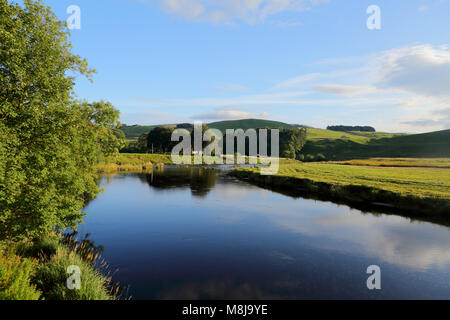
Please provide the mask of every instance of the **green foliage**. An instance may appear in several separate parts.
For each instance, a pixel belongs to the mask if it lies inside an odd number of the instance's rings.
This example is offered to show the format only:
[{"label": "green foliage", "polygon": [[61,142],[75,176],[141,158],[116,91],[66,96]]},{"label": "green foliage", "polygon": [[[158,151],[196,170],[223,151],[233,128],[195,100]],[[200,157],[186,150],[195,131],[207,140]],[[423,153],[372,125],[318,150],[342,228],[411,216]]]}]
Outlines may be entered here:
[{"label": "green foliage", "polygon": [[18,239],[44,234],[55,228],[76,227],[83,215],[81,211],[86,199],[94,197],[98,191],[91,166],[100,161],[104,154],[110,154],[120,148],[123,143],[114,133],[118,125],[118,112],[108,103],[103,101],[91,104],[85,102],[77,103],[73,97],[74,76],[78,73],[89,78],[93,71],[88,69],[87,62],[76,55],[72,54],[65,22],[59,21],[54,13],[39,1],[24,0],[24,7],[4,0],[0,1],[0,88],[0,239]]},{"label": "green foliage", "polygon": [[16,248],[15,249],[16,253],[23,257],[29,258],[33,258],[46,259],[50,257],[55,254],[59,246],[60,237],[55,233],[48,233],[40,236],[30,241],[22,241],[16,244]]},{"label": "green foliage", "polygon": [[280,156],[286,158],[295,159],[297,155],[301,150],[306,142],[306,133],[305,129],[296,128],[288,129],[280,128],[280,135],[279,139],[280,147]]},{"label": "green foliage", "polygon": [[[110,300],[114,298],[108,291],[110,279],[105,277],[92,267],[90,263],[81,259],[79,255],[61,245],[52,257],[44,263],[37,266],[36,273],[33,278],[33,282],[37,284],[37,286],[43,293],[45,299],[50,300]],[[81,286],[80,290],[76,289],[70,291],[67,287],[67,280],[68,276],[67,269],[70,265],[79,266],[81,273]]]},{"label": "green foliage", "polygon": [[35,268],[36,268],[36,262],[29,259],[24,259],[12,253],[4,253],[0,252],[0,300],[38,300],[41,294],[30,281]]},{"label": "green foliage", "polygon": [[319,161],[326,161],[326,159],[325,155],[324,155],[321,153],[320,153],[316,155],[316,160]]},{"label": "green foliage", "polygon": [[169,127],[161,127],[163,126],[154,128],[148,135],[147,138],[147,146],[149,150],[155,153],[165,153],[170,152],[175,144],[171,140],[172,133],[176,129]]}]

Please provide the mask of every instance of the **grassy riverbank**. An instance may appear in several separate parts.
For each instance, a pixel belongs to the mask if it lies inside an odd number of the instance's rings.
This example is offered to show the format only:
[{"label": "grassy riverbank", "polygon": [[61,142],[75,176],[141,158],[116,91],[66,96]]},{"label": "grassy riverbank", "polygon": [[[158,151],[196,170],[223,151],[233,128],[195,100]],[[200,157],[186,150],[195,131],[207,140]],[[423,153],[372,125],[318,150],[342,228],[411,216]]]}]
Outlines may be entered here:
[{"label": "grassy riverbank", "polygon": [[[83,244],[70,245],[62,239],[60,235],[54,234],[49,234],[36,239],[17,242],[0,242],[0,300],[115,300],[118,288],[113,285],[110,276],[106,276],[99,271],[105,266],[105,262],[100,260],[99,255]],[[71,276],[67,272],[69,266],[77,266],[80,270],[80,289],[69,290],[67,286],[67,279]]]},{"label": "grassy riverbank", "polygon": [[[355,205],[359,207],[370,206],[377,206],[394,209],[411,216],[443,217],[450,221],[450,168],[435,168],[417,167],[418,160],[410,159],[411,167],[391,167],[354,165],[350,163],[304,163],[293,160],[281,160],[279,173],[274,176],[261,176],[257,168],[240,168],[233,172],[236,177],[250,181],[264,187],[288,192],[295,195]],[[386,159],[387,164],[395,159]]]},{"label": "grassy riverbank", "polygon": [[[121,153],[107,158],[101,163],[94,166],[94,169],[99,173],[109,173],[132,172],[140,172],[151,171],[152,168],[159,165],[174,165],[170,154],[141,154]],[[249,161],[249,157],[245,156],[245,160],[247,164]],[[194,162],[194,158],[192,155],[191,160],[192,165]],[[205,159],[203,159],[203,164],[206,164]],[[209,158],[211,161],[215,158],[211,157]]]},{"label": "grassy riverbank", "polygon": [[155,154],[133,154],[125,153],[123,154],[119,154],[106,158],[103,162],[93,167],[99,173],[105,173],[128,172],[136,172],[147,171],[151,170],[153,166],[160,164],[173,164],[171,159],[171,155]]}]

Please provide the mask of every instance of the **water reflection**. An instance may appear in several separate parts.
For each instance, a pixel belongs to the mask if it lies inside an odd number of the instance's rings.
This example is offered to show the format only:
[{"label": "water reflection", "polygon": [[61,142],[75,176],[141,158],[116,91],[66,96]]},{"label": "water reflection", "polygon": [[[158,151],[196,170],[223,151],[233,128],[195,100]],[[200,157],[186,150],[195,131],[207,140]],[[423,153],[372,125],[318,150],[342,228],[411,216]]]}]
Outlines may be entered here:
[{"label": "water reflection", "polygon": [[[134,298],[147,299],[206,299],[313,298],[450,298],[450,231],[447,227],[410,220],[399,216],[363,214],[346,206],[313,200],[295,199],[241,182],[210,169],[184,168],[159,170],[151,174],[125,174],[103,179],[104,193],[87,207],[88,216],[79,231],[92,233],[92,238],[105,246],[104,257],[115,268],[119,269],[116,280],[131,286],[130,293]],[[368,291],[365,284],[367,279],[366,267],[373,264],[379,265],[382,271],[383,287],[381,291]]]},{"label": "water reflection", "polygon": [[163,190],[175,188],[183,188],[190,187],[193,196],[201,197],[205,197],[214,186],[216,183],[217,175],[217,171],[213,169],[201,168],[188,168],[166,169],[162,168],[153,170],[151,173],[143,174],[139,174],[139,178],[147,183],[156,190]]}]

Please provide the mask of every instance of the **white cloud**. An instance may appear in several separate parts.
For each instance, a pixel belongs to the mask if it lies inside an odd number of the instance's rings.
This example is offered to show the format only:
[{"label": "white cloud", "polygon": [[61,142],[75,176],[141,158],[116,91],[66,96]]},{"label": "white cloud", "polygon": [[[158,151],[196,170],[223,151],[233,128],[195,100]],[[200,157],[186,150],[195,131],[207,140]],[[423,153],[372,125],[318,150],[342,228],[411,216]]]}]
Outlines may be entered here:
[{"label": "white cloud", "polygon": [[369,86],[357,86],[349,85],[329,84],[325,84],[321,85],[318,85],[314,87],[315,90],[322,93],[352,97],[357,95],[368,94],[376,91],[376,88]]},{"label": "white cloud", "polygon": [[355,77],[362,77],[366,75],[370,72],[370,66],[364,66],[362,67],[353,68],[345,70],[338,70],[322,73],[314,73],[304,74],[284,81],[275,85],[273,89],[277,90],[284,89],[303,88],[311,87],[311,85],[318,85],[325,81],[347,79]]},{"label": "white cloud", "polygon": [[259,114],[235,109],[230,107],[226,107],[224,108],[218,109],[212,112],[200,114],[194,116],[191,118],[198,120],[230,120],[245,119],[254,118],[261,119],[268,118],[269,114],[266,112],[259,113]]},{"label": "white cloud", "polygon": [[[357,100],[366,105],[373,104],[378,101],[381,107],[391,104],[394,109],[404,115],[392,120],[388,127],[409,132],[418,132],[444,129],[450,127],[449,117],[438,112],[440,110],[446,110],[450,105],[450,51],[448,46],[417,45],[395,49],[362,57],[329,59],[321,63],[328,65],[331,71],[325,72],[304,74],[277,84],[273,89],[277,91],[288,89],[314,90],[320,94],[335,95],[349,98],[344,100],[336,98],[336,105],[342,105],[353,106]],[[336,65],[342,67],[342,60],[349,68],[333,70],[331,66]],[[386,127],[386,123],[382,123],[382,127]],[[353,98],[358,95],[358,100]]]},{"label": "white cloud", "polygon": [[[159,0],[160,7],[167,13],[176,15],[188,20],[199,21],[205,21],[215,23],[234,23],[237,21],[243,21],[252,24],[263,22],[268,17],[284,12],[299,12],[308,10],[313,6],[321,3],[328,2],[328,0]],[[142,0],[141,1],[146,2],[149,0]]]},{"label": "white cloud", "polygon": [[380,57],[379,80],[375,85],[381,88],[399,89],[410,93],[433,97],[450,97],[450,52],[446,46],[436,48],[429,45],[423,45],[421,46],[407,47],[386,52]]}]

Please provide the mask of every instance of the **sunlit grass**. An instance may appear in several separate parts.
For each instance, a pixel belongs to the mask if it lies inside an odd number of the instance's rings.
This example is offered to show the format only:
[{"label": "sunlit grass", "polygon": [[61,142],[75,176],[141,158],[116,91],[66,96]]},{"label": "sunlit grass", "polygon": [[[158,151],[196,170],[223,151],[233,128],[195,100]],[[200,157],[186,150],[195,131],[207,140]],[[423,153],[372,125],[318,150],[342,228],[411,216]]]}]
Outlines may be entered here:
[{"label": "sunlit grass", "polygon": [[[426,198],[436,198],[450,200],[450,169],[444,168],[401,167],[362,166],[354,165],[345,165],[330,163],[303,163],[298,161],[282,159],[280,163],[280,168],[277,176],[290,177],[301,179],[306,179],[318,182],[323,182],[335,185],[346,185],[365,186],[393,192],[402,195],[411,195],[415,197]],[[238,170],[246,170],[257,173],[259,169],[253,168],[242,168]]]}]

